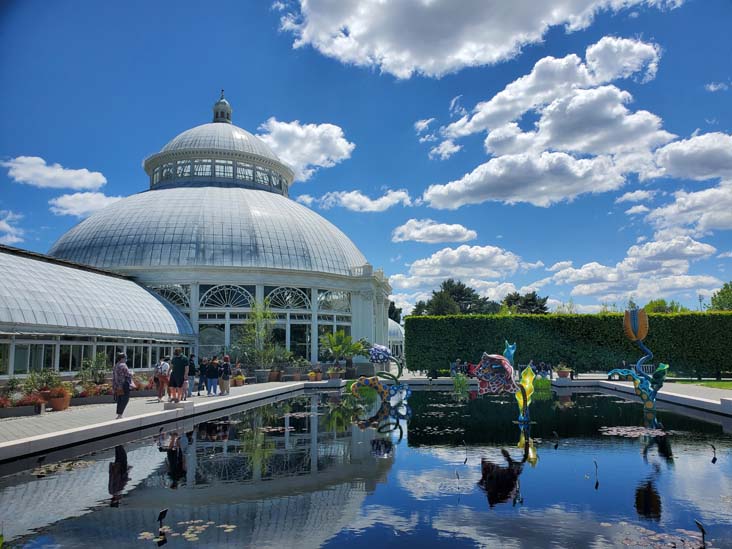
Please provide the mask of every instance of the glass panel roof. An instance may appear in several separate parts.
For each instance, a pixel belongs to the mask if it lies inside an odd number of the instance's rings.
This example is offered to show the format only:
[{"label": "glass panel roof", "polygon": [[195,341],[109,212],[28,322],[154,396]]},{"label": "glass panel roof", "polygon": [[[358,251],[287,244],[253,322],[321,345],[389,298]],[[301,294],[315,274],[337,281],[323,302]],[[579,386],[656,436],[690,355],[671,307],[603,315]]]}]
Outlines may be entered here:
[{"label": "glass panel roof", "polygon": [[[252,189],[207,186],[203,187],[180,187],[147,191],[124,199],[82,221],[59,239],[50,251],[50,255],[98,267],[219,266],[289,269],[348,275],[351,268],[366,264],[366,259],[342,231],[316,213],[296,202],[278,194]],[[215,124],[224,127],[228,124]]]},{"label": "glass panel roof", "polygon": [[32,324],[37,328],[29,327],[29,331],[39,331],[36,326],[60,327],[70,332],[93,333],[95,329],[113,330],[120,335],[135,334],[166,336],[191,336],[193,331],[186,317],[173,306],[132,281],[6,252],[0,250],[0,324]]},{"label": "glass panel roof", "polygon": [[258,155],[281,162],[277,156],[262,140],[245,130],[231,124],[217,123],[208,123],[190,129],[179,134],[164,146],[161,152],[180,151],[198,149],[214,149],[228,151],[235,151]]}]

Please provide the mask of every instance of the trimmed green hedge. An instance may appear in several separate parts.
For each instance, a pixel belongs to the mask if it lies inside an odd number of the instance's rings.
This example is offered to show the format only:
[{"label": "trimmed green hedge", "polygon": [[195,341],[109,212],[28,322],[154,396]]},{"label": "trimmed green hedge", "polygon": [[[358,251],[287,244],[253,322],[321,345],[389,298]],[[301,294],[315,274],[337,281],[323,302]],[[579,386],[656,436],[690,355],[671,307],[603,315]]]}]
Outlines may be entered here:
[{"label": "trimmed green hedge", "polygon": [[[623,329],[623,315],[618,313],[592,315],[526,315],[412,316],[405,318],[405,358],[410,370],[428,370],[445,368],[458,357],[464,361],[477,362],[484,351],[494,354],[502,354],[505,340],[517,343],[516,364],[527,364],[532,358],[535,363],[542,361],[556,365],[562,360],[578,371],[603,371],[618,367],[623,359],[634,364],[642,355],[638,347],[625,337]],[[718,370],[726,372],[732,371],[732,312],[649,314],[650,330],[645,342],[654,354],[653,363],[669,363],[672,374],[685,373],[712,376]]]}]

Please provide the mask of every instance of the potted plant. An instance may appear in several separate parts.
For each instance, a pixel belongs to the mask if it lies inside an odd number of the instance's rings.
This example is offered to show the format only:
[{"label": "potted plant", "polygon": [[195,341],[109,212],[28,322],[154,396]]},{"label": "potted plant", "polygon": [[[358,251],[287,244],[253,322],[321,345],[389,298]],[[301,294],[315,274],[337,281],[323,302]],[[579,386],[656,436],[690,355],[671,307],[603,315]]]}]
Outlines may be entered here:
[{"label": "potted plant", "polygon": [[343,375],[344,371],[344,368],[336,364],[334,364],[329,368],[327,372],[330,379],[341,379]]},{"label": "potted plant", "polygon": [[559,378],[567,378],[570,376],[571,370],[564,362],[560,362],[555,371],[557,374]]},{"label": "potted plant", "polygon": [[345,360],[345,368],[352,368],[353,363],[352,360],[354,356],[363,355],[367,355],[368,351],[362,341],[354,341],[353,338],[342,330],[339,330],[334,333],[328,333],[321,335],[320,344],[321,351],[333,361],[333,367],[334,373],[343,373],[343,369],[341,361]]},{"label": "potted plant", "polygon": [[52,388],[49,393],[47,402],[54,411],[62,411],[68,408],[71,400],[71,392],[63,385],[59,385],[59,386]]},{"label": "potted plant", "polygon": [[23,396],[15,402],[14,407],[19,407],[32,408],[32,413],[38,414],[45,412],[45,400],[41,397],[39,393],[30,393]]},{"label": "potted plant", "polygon": [[278,364],[274,364],[269,371],[269,374],[268,381],[273,382],[275,382],[280,381],[282,372],[281,370],[281,366]]},{"label": "potted plant", "polygon": [[235,386],[243,386],[245,382],[245,378],[243,374],[240,370],[232,379],[232,384]]},{"label": "potted plant", "polygon": [[312,368],[310,372],[308,372],[308,377],[310,381],[321,381],[322,379],[322,371],[321,366],[317,365]]}]

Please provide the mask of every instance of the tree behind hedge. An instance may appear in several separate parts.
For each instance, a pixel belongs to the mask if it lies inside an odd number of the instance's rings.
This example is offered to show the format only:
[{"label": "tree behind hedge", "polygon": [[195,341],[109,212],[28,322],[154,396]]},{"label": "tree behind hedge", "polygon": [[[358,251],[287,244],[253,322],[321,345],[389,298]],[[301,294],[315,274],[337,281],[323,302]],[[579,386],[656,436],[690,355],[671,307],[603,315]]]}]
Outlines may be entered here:
[{"label": "tree behind hedge", "polygon": [[[517,343],[516,362],[524,365],[530,360],[547,362],[555,365],[562,361],[578,371],[606,371],[620,365],[622,361],[634,363],[642,356],[638,347],[626,339],[623,330],[623,315],[614,313],[592,315],[486,315],[464,316],[408,316],[405,321],[405,354],[408,367],[413,370],[444,369],[457,357],[476,363],[484,351],[501,354],[504,348],[504,340]],[[716,375],[717,370],[732,372],[732,313],[693,313],[650,314],[650,331],[645,343],[654,353],[653,363],[663,362],[669,364],[673,373]]]}]

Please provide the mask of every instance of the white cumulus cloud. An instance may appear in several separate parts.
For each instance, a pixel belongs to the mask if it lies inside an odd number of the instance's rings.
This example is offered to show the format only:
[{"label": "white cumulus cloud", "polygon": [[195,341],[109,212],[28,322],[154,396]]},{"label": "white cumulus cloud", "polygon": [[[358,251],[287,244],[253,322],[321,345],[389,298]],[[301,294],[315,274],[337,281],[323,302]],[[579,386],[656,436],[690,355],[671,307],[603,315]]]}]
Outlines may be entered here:
[{"label": "white cumulus cloud", "polygon": [[8,168],[8,176],[18,183],[22,183],[41,188],[47,188],[83,190],[96,190],[103,186],[107,181],[103,174],[99,172],[92,172],[87,169],[68,169],[57,163],[49,165],[43,158],[31,156],[20,156],[0,163],[4,167]]},{"label": "white cumulus cloud", "polygon": [[[662,8],[674,8],[684,0],[556,0],[549,2],[537,2],[533,0],[515,0],[509,4],[501,0],[464,0],[457,2],[450,0],[405,0],[397,2],[385,2],[380,0],[301,0],[283,14],[280,28],[294,35],[294,48],[311,46],[322,54],[346,64],[378,68],[399,78],[409,78],[415,73],[438,77],[467,67],[494,64],[514,57],[520,53],[523,46],[540,42],[549,28],[561,26],[569,32],[587,28],[599,12],[613,11],[634,6],[654,6]],[[613,62],[617,71],[629,71],[633,65],[617,60],[630,53],[647,55],[646,51],[635,51],[607,46],[595,55],[599,63]]]},{"label": "white cumulus cloud", "polygon": [[332,167],[350,157],[356,145],[346,139],[342,128],[333,124],[302,124],[297,120],[290,122],[283,122],[271,117],[258,128],[264,132],[256,136],[262,139],[286,163],[294,170],[296,181],[307,181],[320,168]]},{"label": "white cumulus cloud", "polygon": [[696,234],[703,234],[717,230],[732,230],[732,181],[727,180],[714,187],[694,192],[689,192],[682,190],[674,192],[674,201],[653,210],[648,214],[647,218],[658,230],[671,230],[677,228],[690,230]]},{"label": "white cumulus cloud", "polygon": [[656,74],[660,57],[660,49],[658,45],[646,43],[640,41],[606,36],[596,43],[587,48],[585,57],[587,65],[594,75],[597,81],[606,82],[619,78],[625,78],[642,73],[642,81],[648,81],[654,78]]},{"label": "white cumulus cloud", "polygon": [[634,206],[633,206],[625,211],[625,214],[630,215],[637,215],[646,213],[650,211],[648,207],[644,205],[639,204]]},{"label": "white cumulus cloud", "polygon": [[419,135],[426,131],[429,127],[431,123],[436,119],[432,118],[429,118],[427,119],[421,119],[415,122],[414,125],[415,132]]},{"label": "white cumulus cloud", "polygon": [[338,206],[357,212],[382,212],[390,208],[399,204],[406,206],[410,206],[412,202],[408,193],[406,190],[388,190],[380,197],[374,199],[370,198],[357,190],[353,191],[339,191],[329,192],[323,195],[318,201],[321,208],[328,209]]},{"label": "white cumulus cloud", "polygon": [[602,192],[616,189],[623,185],[624,177],[616,171],[610,158],[600,157],[577,159],[565,153],[543,152],[538,155],[528,154],[506,155],[491,159],[457,180],[445,184],[431,185],[424,193],[423,199],[432,207],[440,209],[456,209],[467,204],[476,204],[491,200],[509,203],[527,202],[540,207],[547,207],[554,203],[571,199],[581,194]]},{"label": "white cumulus cloud", "polygon": [[472,240],[477,237],[477,232],[469,229],[459,224],[449,224],[439,223],[431,219],[409,219],[406,223],[394,229],[392,235],[392,241],[397,242],[412,241],[430,243],[461,242]]},{"label": "white cumulus cloud", "polygon": [[17,226],[17,222],[21,220],[23,216],[8,210],[0,210],[0,244],[10,245],[23,242],[24,230]]},{"label": "white cumulus cloud", "polygon": [[456,145],[453,141],[448,139],[443,141],[438,145],[432,148],[429,153],[429,158],[438,158],[441,160],[445,160],[450,158],[454,154],[462,149],[462,145]]},{"label": "white cumulus cloud", "polygon": [[83,192],[79,193],[67,194],[51,199],[49,202],[51,212],[57,215],[68,215],[75,216],[80,218],[85,217],[114,203],[123,198],[120,196],[106,196],[105,194],[97,192]]},{"label": "white cumulus cloud", "polygon": [[652,199],[656,195],[658,191],[654,190],[638,190],[634,191],[626,192],[615,200],[616,203],[631,202],[637,202],[646,201]]},{"label": "white cumulus cloud", "polygon": [[711,82],[705,85],[705,89],[710,92],[726,91],[730,89],[730,87],[727,83],[723,82]]},{"label": "white cumulus cloud", "polygon": [[732,135],[719,132],[713,132],[694,136],[688,139],[671,143],[657,150],[655,154],[655,161],[664,174],[672,177],[702,180],[713,178],[732,177]]}]

